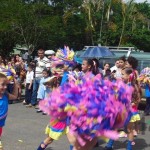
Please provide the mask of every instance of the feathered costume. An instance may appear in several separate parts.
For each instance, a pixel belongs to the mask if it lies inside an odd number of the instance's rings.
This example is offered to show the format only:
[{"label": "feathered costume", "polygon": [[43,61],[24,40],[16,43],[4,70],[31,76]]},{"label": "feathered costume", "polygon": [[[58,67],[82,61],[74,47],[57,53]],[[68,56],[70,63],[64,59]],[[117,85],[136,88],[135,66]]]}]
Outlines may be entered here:
[{"label": "feathered costume", "polygon": [[99,76],[95,76],[92,80],[88,78],[83,78],[81,82],[76,82],[72,80],[69,82],[58,88],[53,91],[47,101],[42,101],[40,104],[40,108],[46,112],[54,118],[67,119],[69,118],[69,132],[73,133],[77,138],[78,142],[82,145],[86,143],[81,136],[89,140],[95,138],[93,137],[98,137],[102,136],[107,137],[113,139],[117,139],[119,134],[113,129],[122,127],[129,122],[131,115],[131,101],[133,88],[127,85],[120,81],[113,82],[106,80],[102,80]]},{"label": "feathered costume", "polygon": [[51,64],[52,72],[55,76],[56,75],[62,76],[63,72],[62,68],[64,64],[65,65],[71,66],[75,65],[74,58],[74,51],[69,49],[69,48],[68,46],[64,46],[64,49],[58,49],[55,57],[54,55],[51,59]]},{"label": "feathered costume", "polygon": [[150,68],[148,67],[147,67],[143,69],[140,74],[138,78],[138,82],[139,80],[141,84],[145,84],[148,83],[149,85],[150,81]]}]

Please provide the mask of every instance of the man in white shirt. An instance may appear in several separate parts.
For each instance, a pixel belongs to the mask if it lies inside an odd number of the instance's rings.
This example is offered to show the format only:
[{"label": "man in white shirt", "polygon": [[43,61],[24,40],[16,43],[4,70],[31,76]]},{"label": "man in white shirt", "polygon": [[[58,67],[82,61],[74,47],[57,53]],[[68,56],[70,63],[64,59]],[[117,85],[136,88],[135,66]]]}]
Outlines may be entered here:
[{"label": "man in white shirt", "polygon": [[43,49],[39,49],[38,52],[38,59],[37,57],[36,62],[35,66],[36,65],[34,73],[33,89],[32,94],[31,105],[33,106],[37,105],[38,101],[37,103],[37,93],[39,86],[40,80],[42,77],[42,73],[45,68],[46,68],[46,64],[49,63],[49,59],[48,58],[44,56],[44,51]]}]

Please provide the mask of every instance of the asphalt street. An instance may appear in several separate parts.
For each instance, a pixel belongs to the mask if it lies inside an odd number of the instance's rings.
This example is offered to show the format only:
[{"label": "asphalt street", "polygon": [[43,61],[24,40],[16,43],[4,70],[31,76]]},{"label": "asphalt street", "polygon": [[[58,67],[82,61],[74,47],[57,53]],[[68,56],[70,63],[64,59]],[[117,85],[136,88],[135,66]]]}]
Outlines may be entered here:
[{"label": "asphalt street", "polygon": [[[41,141],[45,138],[44,130],[46,126],[49,121],[49,117],[47,116],[43,116],[42,114],[38,114],[34,108],[27,108],[21,103],[16,103],[9,105],[9,113],[7,118],[6,125],[4,128],[3,132],[2,141],[4,148],[4,150],[36,150]],[[144,123],[150,120],[150,116],[143,116],[143,114],[141,111],[141,133],[135,139],[135,145],[132,150],[150,150],[150,125]],[[51,145],[50,144],[46,150],[69,150],[69,144],[65,135],[58,141],[54,141]],[[122,138],[115,142],[114,146],[114,150],[125,150],[127,140],[126,138]],[[95,150],[103,150],[105,143],[101,141],[99,141],[99,147],[94,149]]]}]

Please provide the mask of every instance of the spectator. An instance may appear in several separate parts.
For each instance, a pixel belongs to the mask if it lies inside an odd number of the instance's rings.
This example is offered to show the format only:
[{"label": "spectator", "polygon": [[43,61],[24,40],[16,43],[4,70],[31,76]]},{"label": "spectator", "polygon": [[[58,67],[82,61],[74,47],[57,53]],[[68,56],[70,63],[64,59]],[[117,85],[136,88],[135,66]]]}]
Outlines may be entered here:
[{"label": "spectator", "polygon": [[105,63],[104,65],[104,69],[102,71],[104,77],[106,74],[106,70],[110,69],[110,64],[109,63]]},{"label": "spectator", "polygon": [[[8,63],[7,65],[6,62],[9,62],[5,59],[3,59],[0,55],[0,72],[6,75],[8,80],[7,91],[12,94],[13,90],[14,82],[15,71],[11,65],[11,64]],[[10,100],[9,103],[10,104],[12,104],[14,102]]]},{"label": "spectator", "polygon": [[125,67],[126,62],[126,58],[127,57],[123,56],[119,58],[119,62],[118,67],[114,75],[115,78],[117,79],[121,79],[122,77],[122,76],[121,72],[124,67]]},{"label": "spectator", "polygon": [[16,77],[18,84],[19,92],[18,95],[19,93],[18,98],[19,100],[21,97],[22,87],[21,89],[22,82],[20,76],[21,71],[23,68],[21,67],[23,67],[20,60],[20,55],[16,54],[18,55],[15,55],[14,60],[14,68],[16,72]]},{"label": "spectator", "polygon": [[119,67],[119,60],[116,60],[115,64],[116,65],[110,68],[111,72],[116,71]]},{"label": "spectator", "polygon": [[[49,70],[45,69],[44,69],[42,73],[43,77],[41,78],[40,83],[38,90],[38,92],[37,96],[38,102],[46,98],[47,98],[48,94],[49,93],[50,93],[49,87],[48,89],[44,84],[47,79],[48,81],[48,79],[50,76],[51,75]],[[42,112],[38,107],[37,113]],[[44,115],[45,115],[44,111],[43,114]]]},{"label": "spectator", "polygon": [[26,76],[26,81],[25,85],[26,83],[25,88],[26,86],[25,91],[25,101],[22,103],[25,104],[29,105],[31,102],[32,93],[33,83],[33,78],[34,74],[32,65],[30,65],[29,64],[28,69]]},{"label": "spectator", "polygon": [[47,63],[49,63],[49,59],[48,58],[44,56],[44,51],[43,49],[39,49],[38,52],[38,58],[36,59],[35,68],[34,74],[33,89],[31,103],[30,107],[31,105],[31,107],[37,105],[37,92],[39,87],[41,76],[42,78],[42,73],[45,68]]}]

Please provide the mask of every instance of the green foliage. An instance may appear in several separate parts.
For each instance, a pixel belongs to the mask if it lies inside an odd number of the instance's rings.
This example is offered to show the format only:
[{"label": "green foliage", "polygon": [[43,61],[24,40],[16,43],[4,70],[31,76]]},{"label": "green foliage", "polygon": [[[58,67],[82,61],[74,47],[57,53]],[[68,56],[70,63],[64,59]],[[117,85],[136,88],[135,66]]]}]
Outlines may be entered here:
[{"label": "green foliage", "polygon": [[139,4],[135,3],[131,0],[130,3],[124,4],[122,0],[98,0],[100,1],[92,0],[93,1],[87,0],[84,1],[80,0],[62,0],[64,1],[56,0],[1,0],[0,11],[0,53],[3,53],[3,51],[11,52],[13,48],[16,44],[22,45],[24,44],[28,46],[33,45],[35,52],[38,48],[51,49],[56,49],[66,44],[73,48],[74,50],[78,50],[82,49],[84,45],[98,45],[100,40],[102,45],[118,46],[119,42],[123,46],[134,46],[145,51],[149,51],[150,43],[150,5],[146,2]]}]

